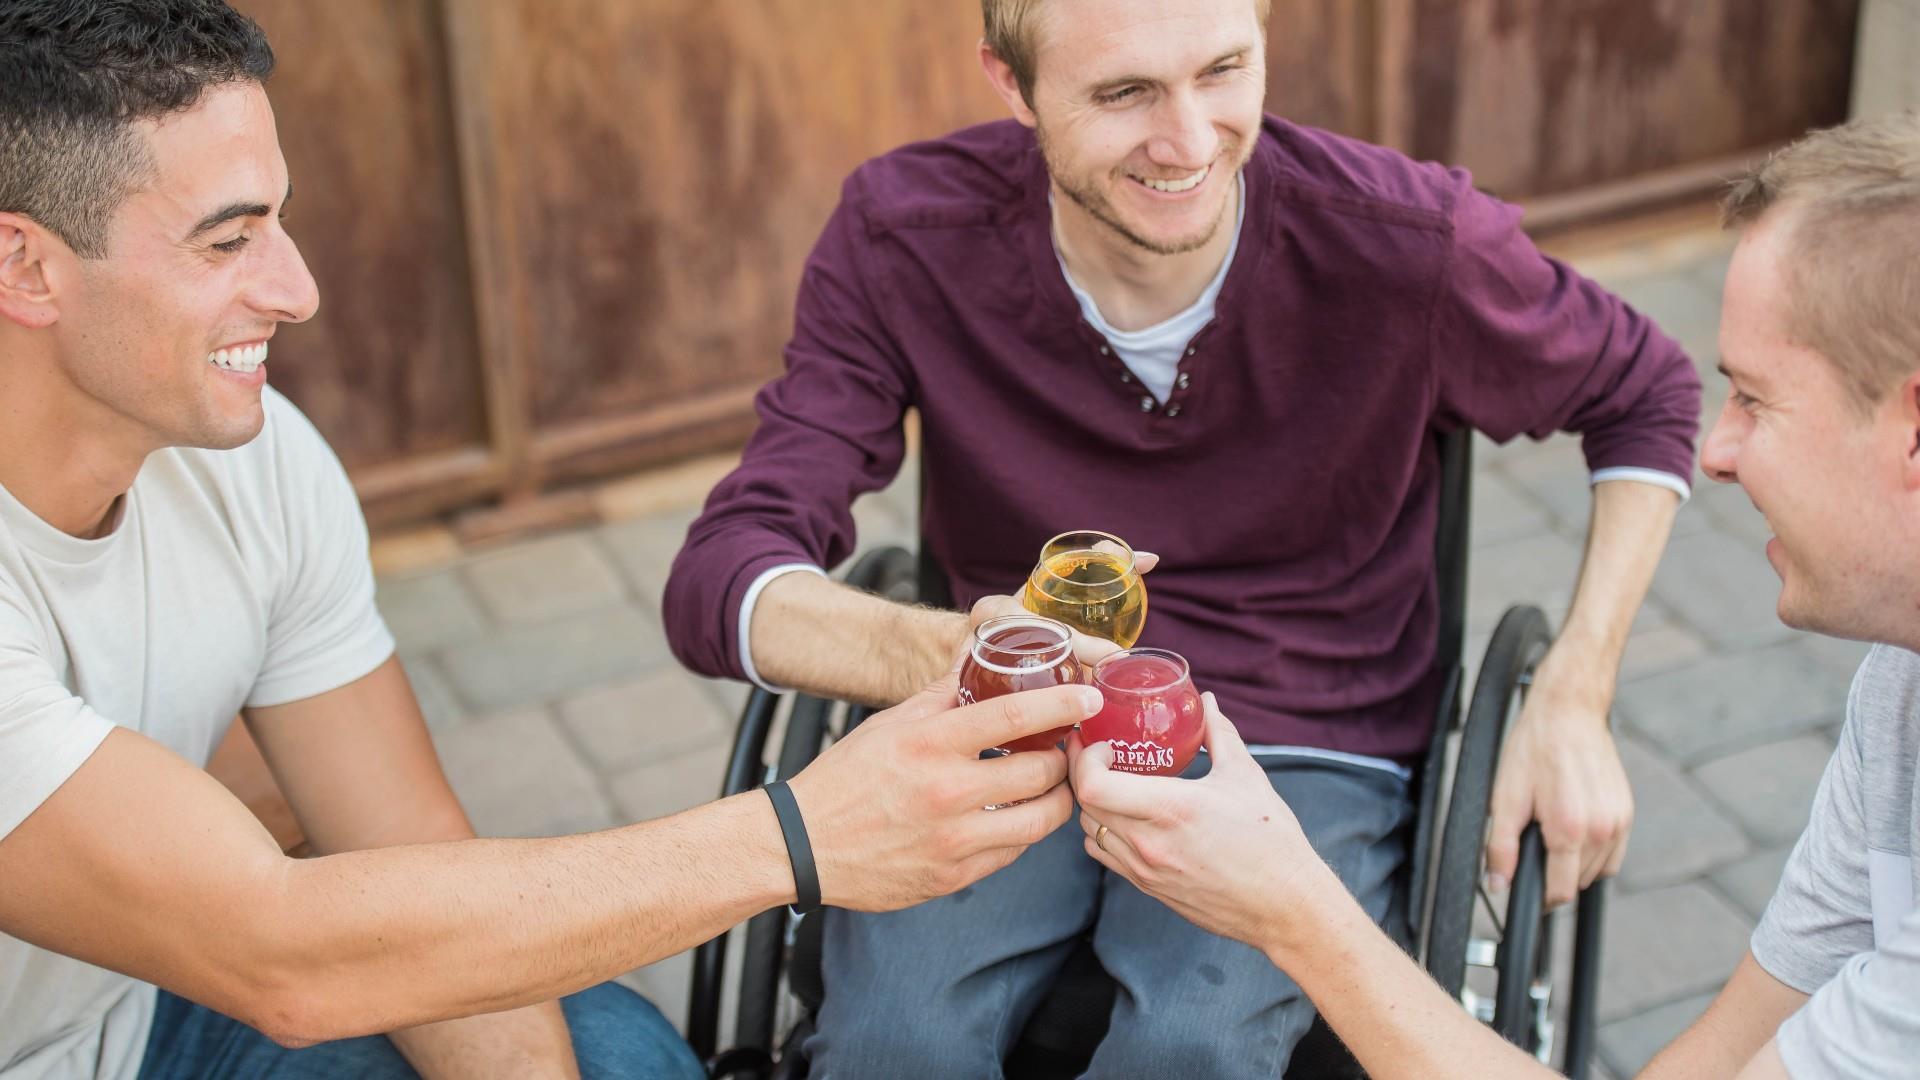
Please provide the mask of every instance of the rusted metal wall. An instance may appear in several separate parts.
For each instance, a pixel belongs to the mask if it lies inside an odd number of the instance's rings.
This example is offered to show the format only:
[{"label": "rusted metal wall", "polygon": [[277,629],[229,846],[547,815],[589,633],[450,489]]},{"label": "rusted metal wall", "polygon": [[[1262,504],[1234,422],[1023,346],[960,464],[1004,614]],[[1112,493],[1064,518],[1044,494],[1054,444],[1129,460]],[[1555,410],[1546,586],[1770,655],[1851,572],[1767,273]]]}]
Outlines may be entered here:
[{"label": "rusted metal wall", "polygon": [[[528,500],[565,482],[737,444],[751,428],[750,394],[777,370],[800,266],[849,169],[889,147],[1004,114],[977,69],[978,6],[969,0],[238,0],[268,30],[282,62],[270,89],[297,190],[292,227],[322,287],[320,316],[276,341],[274,377],[312,416],[345,459],[375,521],[403,520],[492,499]],[[1540,221],[1563,222],[1701,190],[1729,160],[1844,116],[1856,0],[1273,0],[1268,107],[1282,114],[1474,169],[1480,184],[1507,197],[1538,201]]]}]

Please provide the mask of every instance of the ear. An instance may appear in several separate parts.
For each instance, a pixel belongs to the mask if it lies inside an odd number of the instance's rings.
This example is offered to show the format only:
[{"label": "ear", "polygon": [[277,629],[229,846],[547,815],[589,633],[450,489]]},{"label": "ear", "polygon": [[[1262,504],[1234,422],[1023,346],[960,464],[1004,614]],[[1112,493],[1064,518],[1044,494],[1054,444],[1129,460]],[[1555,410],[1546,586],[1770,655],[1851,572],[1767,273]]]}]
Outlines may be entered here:
[{"label": "ear", "polygon": [[1895,424],[1904,448],[1903,478],[1907,492],[1920,492],[1920,371],[1915,371],[1900,383],[1892,406],[1893,414],[1891,423]]},{"label": "ear", "polygon": [[18,214],[0,213],[0,317],[31,329],[45,328],[57,320],[58,312],[52,280],[48,272],[49,256],[71,255],[70,250],[47,230],[30,219]]},{"label": "ear", "polygon": [[1037,126],[1037,119],[1030,104],[1026,99],[1010,66],[997,55],[983,37],[978,46],[978,55],[988,82],[1007,105],[1014,118],[1026,127],[1033,128]]}]

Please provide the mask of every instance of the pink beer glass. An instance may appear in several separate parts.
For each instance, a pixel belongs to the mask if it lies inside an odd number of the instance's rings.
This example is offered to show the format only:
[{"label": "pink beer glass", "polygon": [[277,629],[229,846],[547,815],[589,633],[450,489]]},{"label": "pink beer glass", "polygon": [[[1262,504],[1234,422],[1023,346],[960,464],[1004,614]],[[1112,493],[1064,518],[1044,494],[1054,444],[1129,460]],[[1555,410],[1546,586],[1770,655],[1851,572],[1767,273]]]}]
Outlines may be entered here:
[{"label": "pink beer glass", "polygon": [[1081,723],[1079,738],[1086,747],[1105,740],[1112,749],[1114,770],[1141,774],[1178,775],[1189,765],[1203,743],[1205,722],[1202,702],[1192,682],[1188,663],[1178,654],[1164,649],[1134,648],[1108,655],[1093,666],[1093,683],[1103,695],[1103,709]]}]

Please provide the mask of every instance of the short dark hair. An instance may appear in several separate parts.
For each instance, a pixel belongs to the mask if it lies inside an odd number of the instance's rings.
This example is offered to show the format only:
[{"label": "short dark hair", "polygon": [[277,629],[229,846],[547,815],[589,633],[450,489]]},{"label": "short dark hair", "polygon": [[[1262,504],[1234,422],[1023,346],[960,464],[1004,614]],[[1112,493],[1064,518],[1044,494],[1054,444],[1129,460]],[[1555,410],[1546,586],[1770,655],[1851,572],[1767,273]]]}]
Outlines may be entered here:
[{"label": "short dark hair", "polygon": [[244,80],[263,84],[273,70],[274,56],[260,27],[221,0],[5,0],[0,3],[0,159],[0,210],[26,216],[58,235],[83,259],[105,256],[108,225],[122,200],[143,180],[152,163],[134,123],[191,108],[208,88]]}]

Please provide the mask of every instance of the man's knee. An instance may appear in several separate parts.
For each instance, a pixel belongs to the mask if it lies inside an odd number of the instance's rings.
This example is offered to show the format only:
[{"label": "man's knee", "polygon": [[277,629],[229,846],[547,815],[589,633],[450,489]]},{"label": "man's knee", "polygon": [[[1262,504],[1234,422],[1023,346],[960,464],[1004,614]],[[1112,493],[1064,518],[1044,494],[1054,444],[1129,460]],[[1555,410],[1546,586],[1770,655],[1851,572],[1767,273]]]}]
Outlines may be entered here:
[{"label": "man's knee", "polygon": [[705,1070],[683,1038],[647,999],[616,983],[606,983],[564,998],[562,1003],[583,1080],[636,1076],[659,1077],[669,1080],[705,1080]]}]

